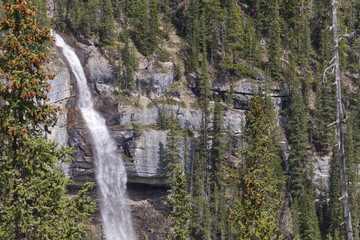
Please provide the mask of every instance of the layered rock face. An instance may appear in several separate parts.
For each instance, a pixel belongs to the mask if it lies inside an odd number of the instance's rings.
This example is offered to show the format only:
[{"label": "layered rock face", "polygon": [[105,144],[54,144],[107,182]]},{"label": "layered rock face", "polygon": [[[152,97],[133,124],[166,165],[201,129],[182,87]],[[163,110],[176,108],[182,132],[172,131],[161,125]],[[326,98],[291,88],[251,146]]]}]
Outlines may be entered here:
[{"label": "layered rock face", "polygon": [[[113,137],[117,143],[119,153],[123,156],[127,170],[128,177],[129,203],[132,207],[132,212],[136,230],[140,234],[144,230],[150,239],[162,239],[163,227],[167,225],[166,212],[169,211],[167,201],[167,184],[165,176],[164,152],[166,145],[166,137],[167,131],[159,130],[158,124],[160,111],[170,114],[174,114],[181,126],[193,133],[189,141],[190,154],[194,152],[202,115],[197,103],[197,98],[199,78],[196,74],[190,74],[175,82],[173,62],[161,62],[161,71],[155,68],[153,63],[143,58],[139,58],[139,69],[136,73],[136,91],[130,99],[124,99],[119,96],[119,90],[114,83],[116,76],[113,70],[113,60],[110,55],[102,52],[90,42],[83,44],[71,37],[67,37],[67,42],[72,44],[82,62],[93,94],[94,106],[104,117]],[[73,161],[66,169],[73,181],[70,192],[76,191],[87,181],[95,181],[95,171],[90,142],[90,134],[84,123],[79,110],[76,106],[76,93],[82,90],[77,88],[71,73],[64,62],[53,53],[53,63],[48,70],[57,74],[52,84],[52,89],[50,97],[55,105],[60,105],[63,111],[56,125],[51,128],[51,138],[61,143],[65,143],[74,148]],[[261,75],[258,80],[248,79],[241,79],[231,84],[213,83],[212,88],[213,93],[219,95],[224,101],[230,99],[231,108],[224,113],[224,124],[229,127],[235,138],[240,135],[245,125],[245,117],[249,108],[250,99],[254,91],[261,88],[263,82]],[[281,111],[286,108],[287,86],[273,85],[267,90],[272,98],[280,129],[286,128],[288,123],[286,118],[282,116]],[[325,184],[329,169],[326,159],[316,158],[314,170],[317,179]],[[288,150],[285,134],[282,130],[281,142],[285,161]],[[91,194],[94,198],[100,201],[95,188]]]}]

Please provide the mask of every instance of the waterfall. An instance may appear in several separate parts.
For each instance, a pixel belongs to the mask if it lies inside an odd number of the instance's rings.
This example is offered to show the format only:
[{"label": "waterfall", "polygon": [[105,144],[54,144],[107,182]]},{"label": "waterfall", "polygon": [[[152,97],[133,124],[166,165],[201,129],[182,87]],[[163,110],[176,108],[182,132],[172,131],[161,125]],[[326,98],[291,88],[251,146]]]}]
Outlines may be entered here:
[{"label": "waterfall", "polygon": [[63,54],[67,60],[76,79],[79,92],[78,101],[78,105],[81,111],[83,117],[91,133],[92,139],[92,145],[96,169],[96,177],[98,185],[102,195],[102,201],[100,205],[100,211],[102,216],[106,238],[109,240],[133,240],[135,237],[131,219],[130,210],[125,202],[126,194],[126,186],[127,178],[125,169],[122,158],[117,152],[117,148],[115,142],[110,135],[105,123],[105,119],[98,114],[94,109],[91,95],[83,69],[79,59],[73,49],[65,43],[63,39],[58,34],[53,34],[56,41],[56,46],[62,49]]}]

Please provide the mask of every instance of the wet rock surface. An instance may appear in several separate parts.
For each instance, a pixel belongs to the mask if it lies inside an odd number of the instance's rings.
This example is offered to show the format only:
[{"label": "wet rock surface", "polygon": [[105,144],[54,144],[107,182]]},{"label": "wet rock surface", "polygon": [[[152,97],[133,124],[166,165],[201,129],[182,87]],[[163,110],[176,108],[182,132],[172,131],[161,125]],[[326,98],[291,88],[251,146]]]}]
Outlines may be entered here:
[{"label": "wet rock surface", "polygon": [[[173,62],[161,62],[161,67],[155,69],[153,61],[143,57],[139,59],[139,69],[136,73],[136,91],[131,97],[129,102],[123,102],[117,95],[119,91],[118,87],[114,86],[114,75],[110,59],[94,45],[96,41],[79,43],[72,38],[68,38],[75,42],[73,44],[80,56],[92,89],[95,108],[104,118],[117,144],[119,153],[123,158],[127,171],[128,177],[129,203],[133,210],[132,214],[136,229],[139,234],[144,230],[149,239],[163,239],[163,226],[167,226],[166,214],[169,210],[167,195],[167,186],[164,167],[164,152],[166,145],[166,137],[167,131],[159,130],[159,112],[162,108],[169,114],[174,114],[180,125],[193,133],[192,148],[197,145],[195,140],[201,125],[202,113],[197,104],[199,91],[198,87],[200,75],[196,73],[187,73],[180,84],[174,81]],[[70,191],[76,192],[86,181],[95,181],[95,165],[93,161],[90,136],[79,111],[76,107],[76,92],[78,91],[64,62],[57,61],[56,65],[61,66],[51,70],[57,74],[53,84],[53,92],[49,93],[54,104],[60,106],[64,109],[64,113],[51,133],[52,138],[62,143],[68,143],[75,150],[73,154],[74,160],[67,169],[73,181]],[[249,109],[253,92],[260,87],[263,92],[265,80],[241,79],[234,83],[216,82],[212,84],[213,95],[219,95],[225,103],[233,106],[224,112],[224,124],[236,135],[241,134],[245,124],[245,117]],[[287,107],[288,86],[279,84],[267,86],[267,91],[271,97],[281,132],[280,143],[284,160],[288,157],[289,147],[284,134],[289,124],[285,111]],[[320,189],[326,185],[329,174],[329,156],[313,156],[315,186]],[[91,194],[95,199],[99,199],[96,187]],[[140,126],[140,133],[135,133],[135,125]],[[210,105],[214,105],[213,100]]]}]

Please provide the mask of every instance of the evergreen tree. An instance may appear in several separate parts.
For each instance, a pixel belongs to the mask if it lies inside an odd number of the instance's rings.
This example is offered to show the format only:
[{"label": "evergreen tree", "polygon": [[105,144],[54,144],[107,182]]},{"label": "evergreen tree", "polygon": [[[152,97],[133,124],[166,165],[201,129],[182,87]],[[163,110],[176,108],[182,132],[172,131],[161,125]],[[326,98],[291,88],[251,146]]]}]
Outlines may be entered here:
[{"label": "evergreen tree", "polygon": [[123,29],[123,30],[120,36],[120,38],[124,44],[124,46],[118,50],[120,59],[120,69],[118,70],[119,78],[119,84],[123,90],[127,93],[129,93],[135,90],[136,85],[135,72],[138,68],[138,61],[136,57],[135,49],[134,47],[130,45],[130,38],[128,30],[126,26],[124,24]]},{"label": "evergreen tree", "polygon": [[70,13],[71,23],[71,27],[76,30],[80,29],[83,22],[84,12],[84,2],[81,0],[76,0],[71,2],[70,3]]},{"label": "evergreen tree", "polygon": [[171,8],[169,0],[165,0],[164,5],[164,35],[165,39],[169,40],[169,34],[171,29],[172,17],[172,8]]},{"label": "evergreen tree", "polygon": [[186,178],[183,171],[183,167],[181,167],[181,160],[179,146],[180,148],[180,141],[178,129],[178,125],[174,116],[175,115],[171,115],[171,122],[169,132],[167,133],[166,144],[166,150],[165,157],[167,173],[168,180],[171,188],[169,196],[171,200],[170,199],[170,204],[172,208],[169,218],[170,222],[170,229],[167,229],[167,239],[172,240],[185,240],[189,239],[190,229],[190,195],[187,194],[186,187],[187,187]]},{"label": "evergreen tree", "polygon": [[35,5],[37,8],[37,18],[39,21],[39,26],[42,27],[47,26],[45,27],[50,27],[50,20],[47,15],[47,1],[45,0],[33,0],[31,1],[34,7]]},{"label": "evergreen tree", "polygon": [[145,56],[149,56],[153,51],[154,50],[152,45],[151,32],[152,30],[150,26],[150,22],[148,18],[149,14],[149,6],[147,0],[141,0],[138,4],[137,25],[137,30],[135,38],[137,44],[140,52]]},{"label": "evergreen tree", "polygon": [[353,227],[354,235],[354,239],[359,240],[359,228],[358,224],[359,220],[359,213],[360,209],[359,202],[359,168],[358,170],[359,162],[359,158],[356,153],[355,146],[354,135],[356,134],[356,130],[354,128],[354,121],[353,114],[350,115],[346,128],[345,143],[346,143],[345,148],[345,152],[347,159],[346,165],[347,169],[347,176],[349,196],[349,200],[352,218]]},{"label": "evergreen tree", "polygon": [[212,188],[211,186],[212,194],[212,223],[213,239],[224,239],[226,234],[227,216],[225,197],[224,198],[223,193],[226,189],[225,184],[224,186],[226,161],[225,160],[225,152],[226,148],[225,144],[223,120],[223,107],[218,96],[216,98],[213,117],[212,139],[211,152],[211,176]]},{"label": "evergreen tree", "polygon": [[276,238],[278,229],[278,221],[280,214],[280,208],[282,205],[282,198],[278,188],[282,183],[278,178],[274,177],[270,166],[274,163],[274,154],[270,153],[268,148],[269,144],[269,120],[266,115],[261,104],[259,96],[255,94],[252,99],[252,103],[250,107],[250,112],[247,116],[248,125],[247,132],[247,143],[246,148],[241,151],[244,162],[243,167],[230,176],[235,182],[239,184],[240,190],[240,195],[231,211],[229,218],[233,220],[236,228],[238,239],[271,239]]},{"label": "evergreen tree", "polygon": [[2,81],[0,83],[0,97],[9,103],[0,109],[0,203],[0,239],[78,239],[84,237],[87,228],[85,222],[94,208],[94,203],[89,204],[89,198],[84,195],[92,185],[88,183],[75,197],[71,197],[66,194],[66,186],[70,183],[61,169],[61,163],[70,161],[70,149],[66,147],[58,148],[56,143],[47,141],[43,136],[42,130],[45,124],[50,124],[55,120],[57,109],[47,103],[50,85],[47,81],[53,79],[53,75],[46,74],[42,64],[49,61],[47,55],[36,50],[40,45],[51,41],[49,28],[39,29],[34,8],[24,0],[14,0],[4,5],[4,16],[0,24],[1,30],[8,33],[7,39],[0,46],[3,53],[0,57],[0,72]]},{"label": "evergreen tree", "polygon": [[301,16],[299,20],[299,27],[297,39],[297,48],[298,62],[300,66],[300,69],[302,73],[301,77],[303,86],[303,90],[305,98],[307,99],[308,93],[309,84],[313,82],[311,75],[310,65],[309,65],[311,50],[312,50],[311,46],[310,31],[310,18],[309,13],[310,3],[306,0],[301,0],[301,6],[300,13],[301,11]]},{"label": "evergreen tree", "polygon": [[92,34],[97,34],[99,29],[98,23],[100,18],[98,9],[100,5],[99,0],[89,0],[85,2],[84,3],[84,12],[81,30],[86,37],[91,37]]},{"label": "evergreen tree", "polygon": [[189,50],[189,56],[187,60],[186,71],[188,72],[192,72],[197,70],[199,63],[198,59],[199,49],[199,42],[200,42],[198,33],[200,28],[199,19],[199,1],[195,0],[190,0],[189,15],[189,22],[190,28],[188,36]]},{"label": "evergreen tree", "polygon": [[312,174],[309,156],[308,147],[307,122],[305,111],[305,106],[300,83],[296,75],[294,64],[294,58],[291,62],[292,73],[290,74],[291,82],[290,94],[291,100],[289,116],[290,124],[289,123],[290,135],[289,143],[291,144],[291,148],[288,160],[289,188],[291,194],[294,200],[293,209],[294,233],[294,237],[300,239],[319,239],[320,233],[318,222],[315,210],[315,204],[313,198],[313,191]]},{"label": "evergreen tree", "polygon": [[257,29],[264,35],[268,35],[269,34],[269,30],[271,30],[271,18],[273,17],[271,9],[277,0],[258,0],[260,1],[256,1],[255,9]]},{"label": "evergreen tree", "polygon": [[302,189],[300,194],[294,201],[294,205],[293,209],[294,213],[294,233],[295,239],[308,240],[316,240],[321,239],[320,229],[314,205],[314,199],[312,193],[312,189],[309,189],[310,193],[306,189]]},{"label": "evergreen tree", "polygon": [[244,45],[245,43],[244,51],[244,55],[248,62],[256,66],[260,66],[261,56],[259,42],[256,32],[255,24],[253,19],[249,16],[246,21],[246,26],[244,35],[245,37]]},{"label": "evergreen tree", "polygon": [[206,27],[207,25],[206,31],[208,36],[207,38],[209,49],[210,56],[211,62],[210,60],[211,65],[214,65],[216,59],[219,51],[223,50],[222,43],[222,34],[224,34],[226,12],[221,6],[221,0],[211,0],[209,1],[203,2],[204,8],[204,14],[206,21]]},{"label": "evergreen tree", "polygon": [[114,13],[111,0],[105,0],[103,1],[102,10],[102,17],[101,36],[101,40],[103,44],[108,45],[112,44],[114,39]]},{"label": "evergreen tree", "polygon": [[150,47],[152,51],[155,50],[156,46],[157,46],[159,30],[159,19],[157,5],[157,0],[149,0],[150,2],[149,14],[150,16],[150,30],[151,28],[150,35]]},{"label": "evergreen tree", "polygon": [[332,156],[330,162],[330,167],[329,190],[329,233],[335,240],[344,239],[346,235],[345,234],[345,227],[341,224],[343,221],[343,213],[342,204],[340,200],[341,196],[340,189],[339,166],[339,162],[337,156],[337,147],[333,147],[332,152]]},{"label": "evergreen tree", "polygon": [[287,26],[289,28],[295,29],[298,23],[299,13],[299,0],[289,0],[287,1],[280,1],[280,12],[283,19],[284,19]]},{"label": "evergreen tree", "polygon": [[292,82],[290,91],[291,101],[289,110],[290,130],[290,138],[291,150],[289,156],[289,172],[290,190],[293,196],[298,196],[302,191],[305,187],[310,176],[309,159],[308,146],[307,125],[307,121],[305,113],[305,106],[301,90],[301,86],[297,77],[294,68],[291,78],[292,78]]},{"label": "evergreen tree", "polygon": [[268,1],[272,3],[271,4],[270,11],[271,9],[271,16],[270,30],[269,28],[270,34],[270,38],[268,54],[269,56],[269,68],[271,76],[274,80],[280,80],[282,75],[282,68],[280,60],[281,41],[280,34],[281,31],[280,26],[279,8],[278,4],[278,0],[274,0],[272,1]]},{"label": "evergreen tree", "polygon": [[189,228],[191,207],[190,206],[190,195],[187,194],[186,187],[186,182],[185,177],[183,173],[182,167],[178,164],[174,167],[172,176],[171,181],[171,188],[169,196],[171,200],[170,199],[170,203],[172,210],[170,213],[169,219],[171,223],[167,235],[167,240],[186,240],[190,239],[190,232]]},{"label": "evergreen tree", "polygon": [[246,69],[240,59],[244,57],[244,35],[243,18],[241,14],[241,9],[236,3],[236,1],[230,1],[229,6],[227,10],[226,27],[226,37],[224,42],[225,48],[225,53],[224,60],[219,63],[220,67],[221,67],[228,71],[232,74],[239,70],[245,73]]},{"label": "evergreen tree", "polygon": [[173,114],[172,114],[170,118],[169,131],[167,134],[166,142],[165,159],[167,172],[167,176],[170,180],[174,178],[175,176],[175,169],[178,164],[179,166],[181,162],[180,151],[180,141],[178,129],[178,125],[175,118]]},{"label": "evergreen tree", "polygon": [[199,104],[202,112],[201,127],[199,137],[199,145],[197,150],[198,156],[197,154],[195,165],[194,188],[194,205],[193,224],[197,227],[195,233],[196,236],[203,236],[203,239],[211,239],[211,226],[210,197],[210,170],[209,137],[209,132],[210,114],[209,110],[211,89],[210,91],[210,81],[208,71],[208,64],[206,55],[206,51],[203,51],[202,68],[202,76],[199,83],[200,95]]}]

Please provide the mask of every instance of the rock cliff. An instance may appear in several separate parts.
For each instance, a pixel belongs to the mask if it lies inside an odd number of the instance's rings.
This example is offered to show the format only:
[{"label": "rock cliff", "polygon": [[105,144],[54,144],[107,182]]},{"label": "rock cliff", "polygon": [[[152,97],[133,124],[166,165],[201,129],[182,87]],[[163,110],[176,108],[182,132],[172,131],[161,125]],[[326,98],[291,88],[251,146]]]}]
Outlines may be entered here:
[{"label": "rock cliff", "polygon": [[[159,239],[159,233],[163,232],[163,227],[168,223],[164,213],[169,210],[167,206],[167,183],[164,174],[164,151],[167,131],[159,130],[159,112],[164,111],[168,114],[173,113],[182,127],[192,132],[193,136],[190,140],[190,152],[195,151],[197,131],[200,129],[201,115],[197,102],[199,76],[195,73],[188,74],[179,80],[175,80],[174,66],[173,62],[161,62],[157,67],[149,60],[140,56],[139,63],[139,69],[136,73],[136,93],[125,99],[119,95],[119,88],[114,84],[116,77],[113,66],[114,60],[110,54],[91,43],[85,44],[72,37],[63,35],[76,51],[81,60],[93,93],[94,106],[105,118],[108,126],[118,146],[118,152],[122,155],[126,165],[128,177],[129,203],[132,207],[132,212],[137,232],[140,233],[144,230],[150,239]],[[73,161],[66,169],[73,182],[69,192],[76,191],[87,181],[95,181],[95,172],[90,143],[89,131],[86,127],[79,111],[76,106],[76,93],[82,90],[77,88],[71,72],[61,56],[54,48],[52,54],[53,63],[48,66],[48,71],[56,73],[56,77],[52,83],[50,97],[55,105],[61,106],[63,111],[56,125],[51,128],[51,138],[61,143],[65,143],[74,148]],[[263,77],[259,75],[258,79],[241,79],[230,84],[213,82],[211,90],[222,98],[224,102],[230,100],[230,106],[224,113],[225,125],[229,127],[235,139],[241,133],[245,123],[245,117],[249,108],[249,103],[254,90],[263,88]],[[271,96],[281,133],[281,140],[284,162],[288,153],[288,146],[286,141],[285,132],[288,122],[286,116],[281,112],[286,108],[288,92],[288,88],[284,85],[275,84],[267,88],[267,92]],[[318,184],[325,183],[329,173],[328,158],[314,156],[314,165],[315,179]],[[96,186],[91,195],[98,200]],[[99,219],[95,216],[96,223]]]}]

